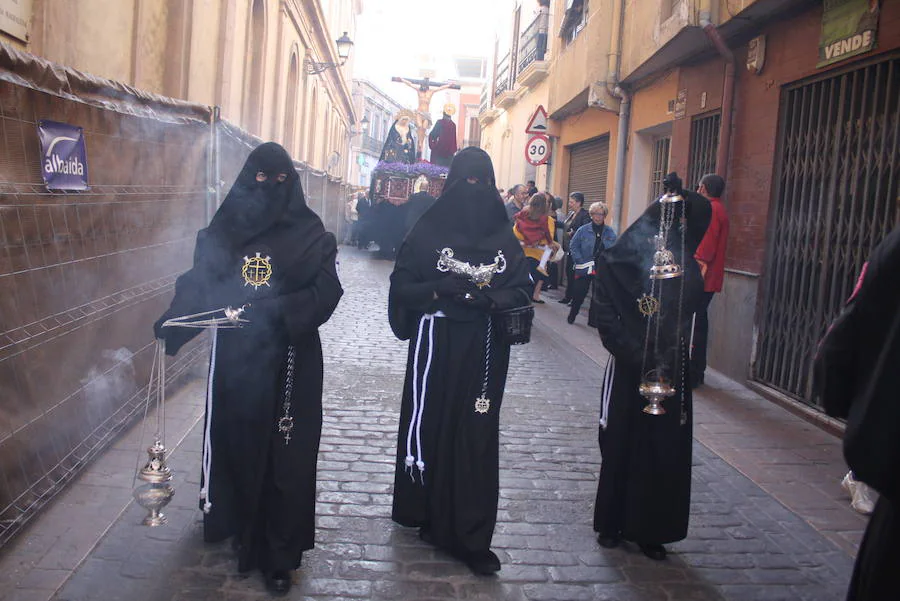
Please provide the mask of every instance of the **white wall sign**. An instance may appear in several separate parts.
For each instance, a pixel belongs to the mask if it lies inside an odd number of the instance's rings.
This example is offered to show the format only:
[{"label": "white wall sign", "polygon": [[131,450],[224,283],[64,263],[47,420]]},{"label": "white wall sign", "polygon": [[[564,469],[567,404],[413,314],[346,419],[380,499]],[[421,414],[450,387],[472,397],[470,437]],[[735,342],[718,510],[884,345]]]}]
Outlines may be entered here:
[{"label": "white wall sign", "polygon": [[9,35],[24,42],[28,42],[28,28],[30,24],[32,9],[32,0],[0,0],[0,30]]}]

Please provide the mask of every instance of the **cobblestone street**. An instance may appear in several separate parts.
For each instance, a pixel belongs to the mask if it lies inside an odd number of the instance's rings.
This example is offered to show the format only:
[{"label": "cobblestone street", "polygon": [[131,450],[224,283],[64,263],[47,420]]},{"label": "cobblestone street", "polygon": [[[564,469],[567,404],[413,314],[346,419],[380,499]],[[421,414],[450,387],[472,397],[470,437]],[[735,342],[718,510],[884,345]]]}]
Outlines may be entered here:
[{"label": "cobblestone street", "polygon": [[[420,541],[415,530],[402,528],[390,520],[393,465],[407,345],[392,336],[386,320],[387,280],[392,264],[341,246],[340,274],[346,292],[334,316],[321,332],[325,351],[324,425],[319,460],[317,548],[305,554],[290,599],[442,600],[447,599],[511,600],[710,601],[838,600],[844,597],[853,562],[851,554],[865,521],[850,510],[839,489],[840,442],[775,406],[755,410],[721,377],[709,377],[698,401],[689,538],[671,546],[667,562],[647,560],[633,544],[609,551],[598,546],[590,523],[600,461],[596,438],[600,385],[605,357],[598,337],[582,323],[568,326],[563,309],[548,295],[547,304],[539,306],[531,344],[514,348],[501,420],[501,492],[499,518],[493,546],[504,565],[496,578],[475,577],[465,566]],[[260,575],[239,576],[230,544],[204,545],[198,501],[205,382],[199,373],[169,404],[171,467],[176,473],[176,496],[167,511],[168,525],[151,529],[139,525],[144,510],[129,502],[140,427],[135,428],[93,465],[0,555],[0,597],[5,601],[127,601],[247,600],[268,598]],[[749,436],[722,421],[723,405],[759,417],[771,415],[781,425],[765,444],[750,444]],[[771,457],[797,456],[785,446],[795,438],[809,450],[805,459],[774,461]],[[749,451],[735,452],[739,441],[761,462],[748,464]],[[777,477],[767,479],[769,461]],[[568,344],[562,334],[574,333]],[[801,485],[806,496],[794,494]]]}]

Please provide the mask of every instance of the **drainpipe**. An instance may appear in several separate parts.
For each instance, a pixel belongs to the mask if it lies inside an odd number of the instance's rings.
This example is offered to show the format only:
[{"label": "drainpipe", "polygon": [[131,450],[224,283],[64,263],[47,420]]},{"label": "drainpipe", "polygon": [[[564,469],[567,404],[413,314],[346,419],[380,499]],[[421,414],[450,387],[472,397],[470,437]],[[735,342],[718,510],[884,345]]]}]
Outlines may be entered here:
[{"label": "drainpipe", "polygon": [[735,88],[735,57],[721,36],[716,26],[712,23],[710,0],[700,0],[699,21],[700,25],[725,62],[725,69],[722,100],[722,114],[719,133],[719,144],[717,149],[715,170],[723,179],[727,179],[733,117],[734,92]]},{"label": "drainpipe", "polygon": [[622,214],[624,202],[624,192],[628,129],[631,105],[631,98],[629,93],[619,86],[619,70],[621,61],[622,45],[622,34],[624,27],[624,8],[625,0],[616,0],[613,5],[613,25],[608,62],[606,85],[607,90],[611,95],[619,100],[619,113],[616,152],[616,165],[613,204],[613,211],[616,230],[621,233],[623,221]]}]

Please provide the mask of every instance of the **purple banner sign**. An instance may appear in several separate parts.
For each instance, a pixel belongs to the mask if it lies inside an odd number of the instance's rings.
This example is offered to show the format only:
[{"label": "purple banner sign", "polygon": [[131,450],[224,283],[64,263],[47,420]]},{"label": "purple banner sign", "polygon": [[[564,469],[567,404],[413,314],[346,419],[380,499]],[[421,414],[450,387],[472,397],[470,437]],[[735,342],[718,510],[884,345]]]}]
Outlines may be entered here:
[{"label": "purple banner sign", "polygon": [[88,190],[88,169],[85,145],[82,128],[48,120],[40,120],[38,126],[41,149],[41,171],[44,182],[49,190]]}]

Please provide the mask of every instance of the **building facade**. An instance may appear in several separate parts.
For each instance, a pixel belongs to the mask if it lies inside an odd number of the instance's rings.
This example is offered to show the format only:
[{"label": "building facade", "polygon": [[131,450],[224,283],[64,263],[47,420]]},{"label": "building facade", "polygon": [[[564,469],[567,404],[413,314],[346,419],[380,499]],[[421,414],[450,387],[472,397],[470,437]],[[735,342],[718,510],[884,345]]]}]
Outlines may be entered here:
[{"label": "building facade", "polygon": [[[626,35],[632,44],[623,73],[623,86],[633,91],[629,197],[644,205],[659,192],[654,187],[660,173],[677,170],[692,187],[705,172],[717,172],[727,179],[725,202],[731,221],[725,287],[712,306],[710,353],[716,368],[779,399],[816,404],[811,391],[811,364],[818,341],[847,298],[869,252],[896,224],[900,194],[900,133],[900,86],[896,85],[900,39],[900,3],[849,1],[857,10],[838,18],[828,2],[743,2],[739,12],[723,3],[657,2],[660,43],[655,49],[644,42],[653,36],[627,35],[653,16],[626,11]],[[643,209],[635,203],[632,216]]]},{"label": "building facade", "polygon": [[[731,221],[724,291],[712,302],[710,356],[713,367],[799,409],[817,402],[811,395],[810,368],[817,342],[847,297],[869,251],[896,225],[900,201],[900,3],[891,1],[845,0],[839,2],[742,0],[554,0],[547,4],[549,15],[545,86],[528,89],[508,74],[507,44],[499,44],[497,67],[481,112],[485,140],[503,177],[513,180],[532,179],[514,154],[520,151],[523,114],[517,107],[546,103],[554,152],[545,178],[551,191],[561,195],[582,186],[592,201],[604,188],[614,222],[622,230],[660,195],[663,174],[676,170],[690,188],[706,173],[716,172],[726,178],[725,204]],[[534,11],[533,3],[522,0],[512,10]],[[607,178],[594,188],[585,178]],[[521,39],[508,50],[514,57]]]},{"label": "building facade", "polygon": [[437,120],[441,117],[440,112],[446,104],[453,104],[458,110],[453,118],[457,126],[457,141],[460,149],[470,146],[481,147],[481,125],[478,118],[480,113],[481,95],[488,78],[488,61],[485,57],[465,56],[456,56],[452,58],[453,72],[452,81],[460,85],[460,90],[445,90],[434,107],[436,114],[432,116]]},{"label": "building facade", "polygon": [[389,131],[403,106],[372,83],[365,80],[353,79],[353,108],[360,119],[360,123],[364,122],[369,125],[351,130],[351,158],[347,180],[350,185],[357,188],[368,188],[372,172],[376,167]]},{"label": "building facade", "polygon": [[32,0],[13,3],[20,15],[7,15],[0,22],[0,40],[48,60],[157,94],[219,107],[221,116],[257,137],[282,143],[295,159],[324,172],[345,174],[349,153],[349,133],[357,118],[353,110],[349,75],[352,71],[352,56],[344,66],[313,75],[306,71],[307,60],[339,64],[335,40],[345,32],[352,38],[363,0],[84,0],[76,3],[65,0]]},{"label": "building facade", "polygon": [[[499,29],[492,82],[483,95],[481,118],[484,146],[493,156],[501,188],[534,179],[538,187],[561,197],[577,190],[583,192],[589,202],[610,200],[613,192],[612,170],[615,165],[619,100],[607,84],[610,74],[610,62],[593,58],[611,55],[611,44],[617,43],[612,24],[612,3],[558,0],[528,0],[510,3],[511,23]],[[527,158],[526,152],[533,135],[525,130],[538,107],[543,107],[550,116],[547,133],[551,138],[550,160],[536,167]]]}]

